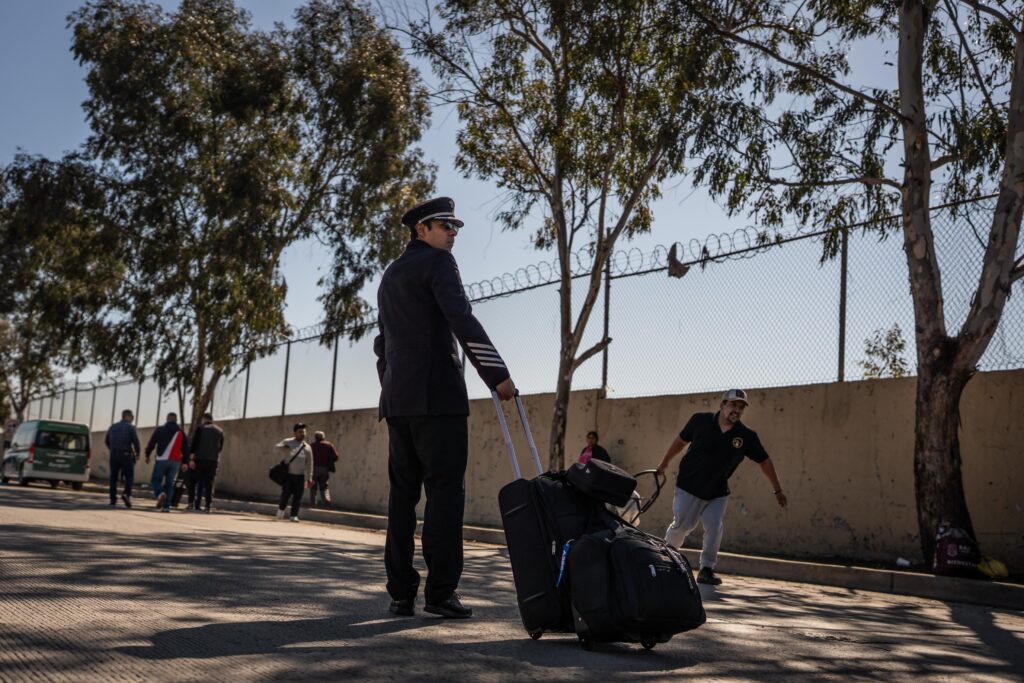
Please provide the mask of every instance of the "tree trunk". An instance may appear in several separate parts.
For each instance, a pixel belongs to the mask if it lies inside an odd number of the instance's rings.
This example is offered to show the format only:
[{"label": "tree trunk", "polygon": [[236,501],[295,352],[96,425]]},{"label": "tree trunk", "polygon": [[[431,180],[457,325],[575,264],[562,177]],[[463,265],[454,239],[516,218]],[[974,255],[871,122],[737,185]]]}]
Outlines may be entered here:
[{"label": "tree trunk", "polygon": [[930,563],[934,554],[936,532],[940,524],[951,525],[965,530],[973,537],[974,531],[962,484],[959,438],[959,402],[971,373],[919,367],[916,399],[914,465],[919,533],[924,562]]},{"label": "tree trunk", "polygon": [[[574,354],[571,349],[567,350],[563,348],[560,360],[558,377],[556,387],[550,436],[549,461],[549,471],[558,471],[565,468],[565,439],[567,423],[567,416],[572,384]],[[563,340],[563,344],[569,340]]]}]

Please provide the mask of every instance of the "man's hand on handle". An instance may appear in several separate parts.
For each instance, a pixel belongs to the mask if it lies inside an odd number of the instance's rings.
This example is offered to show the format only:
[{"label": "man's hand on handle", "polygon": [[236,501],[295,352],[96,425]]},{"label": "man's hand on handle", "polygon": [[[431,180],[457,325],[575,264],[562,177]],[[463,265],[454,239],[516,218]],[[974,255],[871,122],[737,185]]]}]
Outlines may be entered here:
[{"label": "man's hand on handle", "polygon": [[515,396],[516,388],[510,376],[494,388],[500,400],[505,401],[511,400]]}]

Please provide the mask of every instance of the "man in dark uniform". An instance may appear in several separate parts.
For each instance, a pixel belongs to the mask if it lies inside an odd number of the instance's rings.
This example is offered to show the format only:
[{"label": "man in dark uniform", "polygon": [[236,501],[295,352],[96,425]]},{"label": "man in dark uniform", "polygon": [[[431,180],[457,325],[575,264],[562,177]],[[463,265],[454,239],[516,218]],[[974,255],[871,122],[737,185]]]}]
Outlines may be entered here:
[{"label": "man in dark uniform", "polygon": [[420,578],[413,566],[415,513],[422,486],[427,494],[421,545],[428,572],[424,593],[426,612],[461,619],[473,615],[455,593],[463,568],[462,534],[468,442],[467,428],[468,398],[456,338],[486,385],[506,401],[514,396],[515,388],[504,362],[471,311],[451,249],[463,222],[454,216],[454,201],[444,196],[417,204],[401,218],[412,237],[403,254],[385,270],[378,292],[378,319],[380,334],[373,342],[382,389],[378,417],[387,420],[389,433],[389,471],[390,489],[385,561],[392,614],[412,616]]},{"label": "man in dark uniform", "polygon": [[719,412],[695,413],[671,444],[657,469],[663,475],[671,460],[689,444],[680,464],[673,503],[674,518],[665,535],[665,541],[680,548],[689,534],[700,522],[703,527],[703,545],[697,582],[716,585],[722,582],[714,573],[724,527],[723,521],[730,492],[727,480],[746,457],[756,462],[771,485],[776,502],[784,509],[788,504],[771,459],[762,445],[758,435],[740,420],[748,402],[746,391],[732,388],[723,395]]}]

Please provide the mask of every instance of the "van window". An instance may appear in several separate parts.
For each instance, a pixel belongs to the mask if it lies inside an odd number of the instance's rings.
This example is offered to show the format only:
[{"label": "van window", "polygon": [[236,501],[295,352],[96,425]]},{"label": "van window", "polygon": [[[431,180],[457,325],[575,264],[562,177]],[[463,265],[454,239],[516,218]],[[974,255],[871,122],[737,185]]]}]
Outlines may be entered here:
[{"label": "van window", "polygon": [[31,442],[36,422],[25,422],[18,427],[12,439],[12,447],[28,447]]},{"label": "van window", "polygon": [[36,445],[41,448],[50,448],[75,451],[86,451],[88,448],[88,442],[87,435],[53,431],[40,430],[37,435],[36,441]]}]

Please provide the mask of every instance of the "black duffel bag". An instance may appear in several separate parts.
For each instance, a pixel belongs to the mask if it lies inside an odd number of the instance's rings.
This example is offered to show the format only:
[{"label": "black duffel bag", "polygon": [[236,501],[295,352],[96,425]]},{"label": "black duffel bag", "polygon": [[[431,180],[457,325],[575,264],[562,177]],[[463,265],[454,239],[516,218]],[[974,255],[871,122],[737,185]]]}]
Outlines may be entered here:
[{"label": "black duffel bag", "polygon": [[609,503],[617,507],[622,507],[629,501],[636,486],[636,479],[627,472],[612,464],[604,461],[592,459],[585,464],[575,463],[566,472],[567,479],[572,486],[585,495],[605,503]]},{"label": "black duffel bag", "polygon": [[303,442],[287,462],[283,460],[271,468],[268,473],[270,479],[280,486],[284,486],[288,479],[289,467],[294,460],[305,445]]}]

